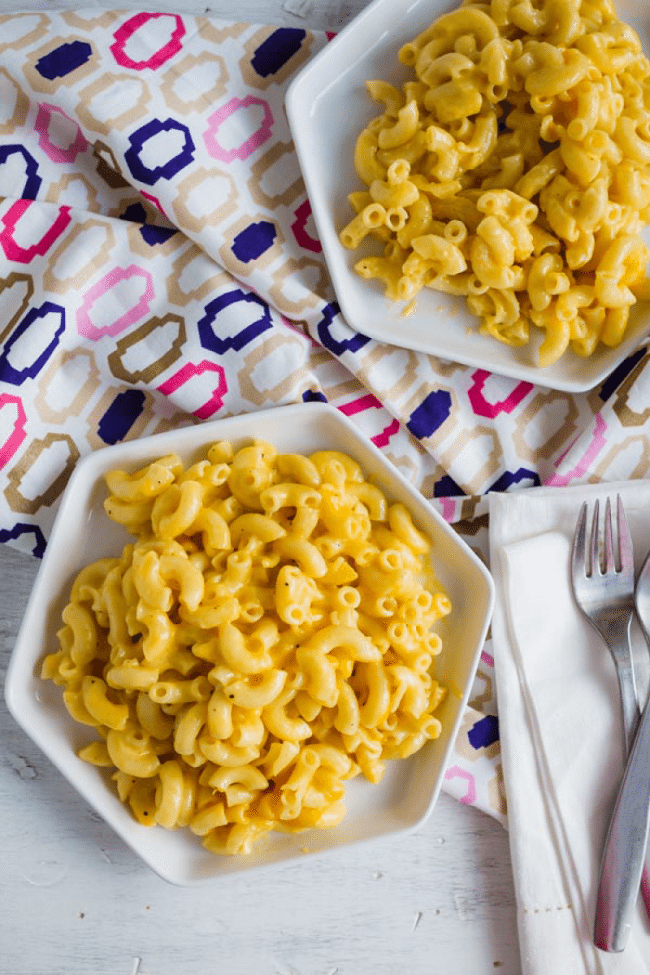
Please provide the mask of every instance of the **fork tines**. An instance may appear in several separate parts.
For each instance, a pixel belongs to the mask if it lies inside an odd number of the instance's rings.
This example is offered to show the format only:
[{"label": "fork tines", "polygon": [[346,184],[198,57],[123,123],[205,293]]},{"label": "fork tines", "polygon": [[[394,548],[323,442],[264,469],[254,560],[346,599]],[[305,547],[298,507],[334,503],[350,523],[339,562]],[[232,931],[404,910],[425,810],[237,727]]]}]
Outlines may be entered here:
[{"label": "fork tines", "polygon": [[618,546],[614,545],[610,496],[606,498],[603,532],[603,547],[599,545],[600,520],[599,515],[600,506],[598,498],[595,502],[590,534],[589,547],[585,546],[587,503],[582,504],[575,536],[576,558],[584,561],[585,573],[589,578],[597,568],[600,575],[620,571],[632,562],[632,543],[622,502],[620,495],[617,495],[617,528]]}]

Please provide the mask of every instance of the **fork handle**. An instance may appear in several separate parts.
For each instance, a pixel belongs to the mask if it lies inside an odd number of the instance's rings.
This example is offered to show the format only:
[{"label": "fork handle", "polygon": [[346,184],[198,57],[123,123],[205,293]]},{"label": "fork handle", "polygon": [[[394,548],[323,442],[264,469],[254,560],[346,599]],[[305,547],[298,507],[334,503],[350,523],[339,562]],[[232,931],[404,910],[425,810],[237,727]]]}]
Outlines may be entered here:
[{"label": "fork handle", "polygon": [[[625,663],[620,654],[617,658],[617,675],[619,683],[625,745],[625,753],[629,758],[640,724],[641,713],[639,709],[636,680],[630,655]],[[650,848],[647,848],[640,883],[640,893],[645,906],[648,917],[650,918]],[[631,619],[626,628],[625,638],[619,626],[617,634],[612,634],[612,638],[626,639],[628,648]],[[650,648],[650,634],[644,630],[644,635]],[[600,908],[596,912],[596,926],[600,924],[599,918]],[[607,844],[605,850],[605,855],[607,851]]]},{"label": "fork handle", "polygon": [[[644,865],[650,822],[650,706],[646,706],[642,714],[611,819],[601,866],[594,938],[596,946],[608,952],[619,952],[625,949],[632,923],[632,914],[639,890]],[[648,893],[647,870],[643,886]]]},{"label": "fork handle", "polygon": [[630,633],[633,613],[629,612],[624,614],[615,614],[603,622],[603,636],[608,644],[613,658],[619,687],[626,759],[632,747],[640,717],[640,712],[632,654]]},{"label": "fork handle", "polygon": [[[618,672],[623,720],[626,756],[630,756],[635,739],[635,735],[640,728],[640,714],[633,671],[631,667],[627,668],[619,665]],[[650,917],[650,849],[647,849],[643,866],[640,884],[640,891],[649,919]],[[599,915],[600,911],[598,908],[596,916],[596,924],[599,925]],[[630,674],[626,673],[629,668]],[[647,641],[650,643],[650,636]],[[650,758],[650,751],[647,756]]]},{"label": "fork handle", "polygon": [[639,723],[640,714],[634,673],[630,659],[629,664],[618,663],[616,668],[620,691],[625,748],[625,756],[629,755],[633,744]]},{"label": "fork handle", "polygon": [[[631,656],[630,639],[631,616],[625,623],[620,617],[610,621],[608,636],[613,646],[620,650],[614,656],[620,693],[626,760],[631,761],[630,755],[640,723],[641,714],[639,709],[636,682]],[[612,921],[605,919],[617,911],[604,892],[601,903],[600,892],[596,914],[596,934],[595,943],[607,950],[618,950],[611,948],[606,948],[604,944],[612,942]],[[640,892],[650,918],[650,850],[642,866],[640,882]],[[610,820],[610,828],[601,863],[601,885],[606,882],[603,878],[603,872],[611,854],[609,850],[612,826]],[[644,633],[650,647],[650,633]],[[599,937],[604,941],[602,945],[598,944]]]}]

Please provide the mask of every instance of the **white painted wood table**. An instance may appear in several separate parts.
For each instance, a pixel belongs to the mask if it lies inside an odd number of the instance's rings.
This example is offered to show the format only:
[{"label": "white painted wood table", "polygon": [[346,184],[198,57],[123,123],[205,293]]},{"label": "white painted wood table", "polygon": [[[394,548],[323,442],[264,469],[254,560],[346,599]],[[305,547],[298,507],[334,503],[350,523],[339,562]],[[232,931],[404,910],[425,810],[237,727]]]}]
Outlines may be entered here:
[{"label": "white painted wood table", "polygon": [[[489,817],[443,794],[426,826],[409,837],[266,872],[261,876],[190,888],[168,886],[136,858],[73,790],[15,723],[1,701],[0,714],[0,975],[394,975],[520,975],[515,908],[507,833]],[[122,2],[114,7],[194,13],[209,11],[225,19],[338,31],[366,5],[366,0],[170,0],[150,3]],[[0,545],[0,681],[4,675],[39,561]],[[0,0],[1,11],[110,6],[108,0],[55,2]]]}]

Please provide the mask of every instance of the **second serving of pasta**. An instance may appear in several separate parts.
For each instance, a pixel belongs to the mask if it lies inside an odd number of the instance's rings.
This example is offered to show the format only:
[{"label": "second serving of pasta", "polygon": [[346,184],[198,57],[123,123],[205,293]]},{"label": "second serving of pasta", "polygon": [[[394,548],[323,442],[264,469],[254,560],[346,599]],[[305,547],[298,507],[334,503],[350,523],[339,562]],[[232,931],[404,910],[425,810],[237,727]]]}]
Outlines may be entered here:
[{"label": "second serving of pasta", "polygon": [[348,198],[355,215],[339,234],[343,246],[355,251],[366,238],[379,244],[379,252],[359,258],[353,266],[361,277],[378,279],[390,299],[406,302],[407,311],[423,287],[466,297],[469,309],[480,319],[479,331],[513,347],[527,344],[538,329],[543,336],[537,363],[543,367],[553,364],[569,349],[581,356],[591,356],[601,344],[614,348],[623,341],[634,302],[649,295],[646,267],[650,253],[640,233],[650,220],[650,64],[633,29],[619,19],[611,0],[493,0],[486,4],[465,3],[435,20],[428,28],[399,50],[399,60],[413,75],[399,87],[383,80],[369,80],[366,88],[382,110],[359,134],[354,149],[354,166],[365,188],[351,192]]},{"label": "second serving of pasta", "polygon": [[248,853],[271,829],[289,832],[337,826],[345,814],[345,782],[360,773],[375,784],[381,780],[387,760],[409,757],[441,732],[435,713],[446,692],[430,673],[443,642],[434,625],[451,610],[449,599],[434,582],[428,556],[429,544],[402,503],[391,504],[349,455],[328,449],[309,455],[279,454],[271,443],[255,440],[237,450],[227,440],[211,444],[204,459],[186,467],[175,453],[162,457],[133,473],[116,470],[107,473],[106,514],[134,535],[122,552],[83,567],[73,583],[58,635],[59,648],[45,656],[41,674],[62,687],[64,704],[74,719],[97,730],[98,736],[78,753],[85,761],[110,770],[119,795],[141,824],[189,828],[212,853]]}]

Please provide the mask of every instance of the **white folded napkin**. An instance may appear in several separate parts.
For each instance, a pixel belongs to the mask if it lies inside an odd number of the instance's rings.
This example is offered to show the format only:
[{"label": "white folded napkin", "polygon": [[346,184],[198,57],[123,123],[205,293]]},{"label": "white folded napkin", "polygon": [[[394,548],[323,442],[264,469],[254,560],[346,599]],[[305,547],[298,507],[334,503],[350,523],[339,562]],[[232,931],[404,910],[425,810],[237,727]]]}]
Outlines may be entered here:
[{"label": "white folded napkin", "polygon": [[[490,560],[497,591],[492,630],[501,744],[523,975],[643,975],[650,972],[650,924],[640,897],[629,942],[623,954],[608,954],[593,946],[593,928],[601,851],[625,760],[617,679],[608,649],[574,604],[570,583],[570,548],[580,503],[601,498],[621,494],[634,540],[636,563],[640,564],[650,548],[650,480],[574,487],[538,488],[490,496]],[[635,623],[633,639],[642,694],[647,688],[648,650]]]}]

